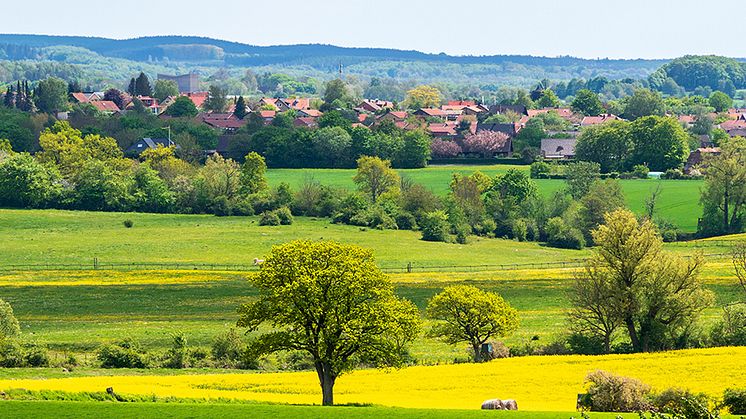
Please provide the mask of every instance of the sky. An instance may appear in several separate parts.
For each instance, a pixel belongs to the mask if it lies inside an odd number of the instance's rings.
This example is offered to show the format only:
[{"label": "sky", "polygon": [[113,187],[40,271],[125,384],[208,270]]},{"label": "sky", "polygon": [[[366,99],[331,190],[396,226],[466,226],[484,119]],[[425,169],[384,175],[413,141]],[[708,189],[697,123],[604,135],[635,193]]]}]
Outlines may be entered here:
[{"label": "sky", "polygon": [[34,0],[30,3],[11,0],[1,8],[6,16],[34,16],[27,19],[3,19],[1,33],[97,36],[111,38],[128,38],[153,35],[198,35],[257,45],[319,43],[353,47],[381,47],[460,55],[490,55],[511,54],[549,56],[569,55],[586,58],[672,58],[687,54],[714,54],[745,58],[746,52],[742,46],[746,31],[738,1],[712,0],[639,0],[609,1],[569,0],[473,0],[469,1],[439,0],[273,0],[200,0],[130,0],[118,2],[95,0]]}]

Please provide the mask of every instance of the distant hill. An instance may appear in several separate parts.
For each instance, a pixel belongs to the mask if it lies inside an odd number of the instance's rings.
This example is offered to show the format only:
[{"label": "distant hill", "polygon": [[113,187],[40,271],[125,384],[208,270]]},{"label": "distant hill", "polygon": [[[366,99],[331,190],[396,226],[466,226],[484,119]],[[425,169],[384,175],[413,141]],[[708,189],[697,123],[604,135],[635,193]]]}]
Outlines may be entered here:
[{"label": "distant hill", "polygon": [[614,60],[610,59],[592,60],[570,57],[539,57],[524,55],[460,56],[442,54],[429,54],[417,51],[379,48],[352,48],[318,44],[271,46],[257,46],[203,37],[185,36],[159,36],[120,40],[92,37],[8,34],[0,35],[0,44],[21,45],[31,47],[46,47],[63,45],[81,47],[95,52],[101,55],[137,61],[168,60],[199,62],[219,60],[231,65],[256,66],[283,64],[288,65],[304,64],[319,68],[342,64],[349,65],[369,60],[434,62],[460,64],[511,64],[546,67],[553,66],[569,67],[581,65],[591,68],[608,69],[638,67],[655,70],[669,60]]}]

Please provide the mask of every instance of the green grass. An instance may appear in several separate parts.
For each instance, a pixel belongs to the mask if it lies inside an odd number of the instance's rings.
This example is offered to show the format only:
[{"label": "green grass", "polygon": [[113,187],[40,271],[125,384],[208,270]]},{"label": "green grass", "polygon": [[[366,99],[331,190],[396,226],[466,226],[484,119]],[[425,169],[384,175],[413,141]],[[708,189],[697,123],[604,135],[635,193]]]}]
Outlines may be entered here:
[{"label": "green grass", "polygon": [[[701,207],[699,203],[699,190],[702,185],[702,181],[674,180],[661,181],[649,179],[650,180],[620,180],[627,204],[634,211],[640,213],[644,210],[645,200],[660,182],[662,189],[658,204],[658,214],[674,223],[683,230],[689,232],[696,232],[697,220],[701,215]],[[495,165],[489,166],[449,166],[431,166],[426,168],[398,170],[401,175],[409,178],[415,182],[423,184],[437,194],[444,195],[448,192],[450,180],[453,173],[470,174],[477,169],[490,176],[501,174],[512,168],[528,171],[528,166]],[[355,169],[270,169],[267,174],[270,184],[274,185],[285,182],[296,188],[309,179],[328,185],[340,188],[355,189],[352,179],[355,173]],[[541,194],[548,197],[566,184],[563,180],[536,179]]]},{"label": "green grass", "polygon": [[[509,240],[475,238],[467,245],[427,242],[420,240],[420,233],[411,231],[379,231],[351,226],[331,224],[328,219],[313,219],[298,217],[292,226],[271,227],[258,225],[258,217],[217,217],[210,215],[173,215],[32,210],[0,210],[0,249],[2,264],[47,263],[82,263],[91,266],[94,258],[107,262],[193,262],[251,264],[254,258],[261,258],[275,245],[296,239],[333,240],[354,244],[373,249],[380,266],[404,268],[410,261],[417,266],[504,264],[563,261],[584,256],[585,252],[548,248],[535,243],[520,243]],[[134,228],[127,229],[121,223],[126,219],[134,221]]]},{"label": "green grass", "polygon": [[[0,410],[3,418],[53,417],[58,418],[102,418],[106,417],[127,418],[144,418],[148,417],[169,418],[211,418],[220,417],[224,419],[253,417],[284,418],[300,417],[307,418],[457,418],[479,418],[488,417],[524,419],[566,419],[580,416],[575,412],[519,412],[465,410],[409,409],[369,406],[358,407],[340,406],[331,407],[311,406],[248,404],[223,404],[211,403],[189,404],[167,403],[125,403],[46,401],[0,401]],[[615,418],[619,414],[607,413],[593,413],[590,418]],[[621,417],[634,418],[638,415],[625,414]]]}]

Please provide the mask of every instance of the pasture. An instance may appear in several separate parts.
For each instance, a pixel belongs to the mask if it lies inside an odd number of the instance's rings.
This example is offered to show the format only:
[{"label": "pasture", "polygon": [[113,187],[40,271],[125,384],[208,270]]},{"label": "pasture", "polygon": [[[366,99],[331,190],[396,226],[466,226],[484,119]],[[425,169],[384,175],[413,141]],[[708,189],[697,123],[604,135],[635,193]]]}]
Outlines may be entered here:
[{"label": "pasture", "polygon": [[[694,232],[697,228],[697,220],[701,215],[701,208],[699,198],[702,181],[680,180],[670,180],[662,181],[650,179],[646,180],[620,180],[628,207],[639,214],[645,209],[645,201],[660,182],[661,192],[657,207],[659,216],[669,220],[685,232]],[[437,194],[444,195],[448,192],[449,184],[453,173],[460,173],[466,175],[478,170],[492,177],[504,173],[511,168],[528,172],[530,166],[508,165],[494,165],[448,166],[432,166],[421,169],[398,169],[401,176],[408,178],[417,183],[423,184]],[[269,169],[267,175],[270,185],[276,185],[282,182],[288,183],[292,188],[296,188],[311,179],[325,185],[352,190],[356,187],[352,179],[355,173],[355,169]],[[548,179],[537,179],[536,182],[542,195],[548,197],[565,185],[564,180]]]}]

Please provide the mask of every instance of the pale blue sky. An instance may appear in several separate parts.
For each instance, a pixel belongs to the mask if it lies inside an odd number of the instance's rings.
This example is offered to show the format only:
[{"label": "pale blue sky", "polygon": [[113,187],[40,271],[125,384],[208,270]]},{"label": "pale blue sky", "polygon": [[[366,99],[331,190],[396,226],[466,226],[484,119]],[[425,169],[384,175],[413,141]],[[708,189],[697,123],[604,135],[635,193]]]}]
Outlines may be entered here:
[{"label": "pale blue sky", "polygon": [[[199,35],[259,45],[302,43],[325,43],[346,46],[384,47],[464,55],[525,54],[550,56],[569,55],[591,58],[669,58],[687,54],[716,54],[745,57],[746,26],[739,0],[635,0],[613,1],[569,0],[473,0],[469,1],[439,0],[321,0],[211,0],[146,0],[107,1],[97,0],[37,0],[27,1],[11,0],[1,8],[4,16],[24,16],[10,19],[3,18],[0,32],[98,36],[124,38],[151,35]],[[153,18],[148,21],[140,20],[143,9]]]}]

